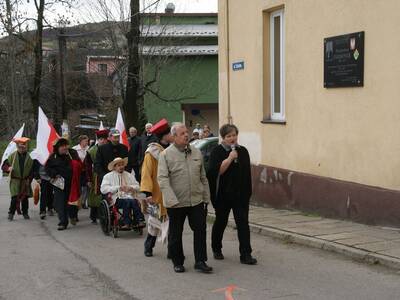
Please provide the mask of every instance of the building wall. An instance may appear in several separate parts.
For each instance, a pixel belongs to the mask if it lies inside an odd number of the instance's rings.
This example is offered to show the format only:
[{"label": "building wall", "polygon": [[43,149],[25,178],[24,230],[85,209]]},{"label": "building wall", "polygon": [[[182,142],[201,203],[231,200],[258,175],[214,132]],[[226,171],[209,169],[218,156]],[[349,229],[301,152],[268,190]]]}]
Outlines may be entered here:
[{"label": "building wall", "polygon": [[145,63],[144,72],[147,83],[154,78],[155,70],[157,65],[161,68],[156,82],[152,85],[152,89],[156,91],[162,99],[149,92],[145,93],[145,109],[149,122],[155,122],[164,117],[171,121],[183,121],[181,107],[181,103],[218,103],[218,60],[217,56],[179,56],[167,58],[165,61],[160,61],[159,58],[151,58]]},{"label": "building wall", "polygon": [[[395,191],[400,189],[400,106],[399,102],[400,88],[399,80],[400,62],[396,58],[400,48],[400,41],[397,37],[400,20],[398,16],[400,1],[346,0],[329,1],[311,0],[260,0],[248,1],[245,6],[241,0],[229,0],[229,69],[233,61],[245,60],[245,69],[241,71],[228,71],[227,56],[227,21],[226,0],[219,0],[219,106],[220,123],[226,122],[231,114],[233,122],[239,126],[241,142],[249,148],[253,163],[262,167],[255,168],[256,182],[274,183],[282,179],[282,184],[259,189],[258,200],[266,196],[275,199],[279,207],[279,199],[290,199],[286,202],[289,207],[296,201],[290,174],[306,174],[340,183],[349,182],[360,184],[350,195],[345,193],[338,198],[330,198],[325,201],[336,201],[348,208],[351,197],[366,199],[366,195],[357,195],[362,186],[377,187]],[[284,5],[285,21],[285,59],[286,125],[263,124],[264,79],[267,75],[263,71],[263,12]],[[365,30],[364,87],[325,89],[323,85],[323,38]],[[310,189],[323,189],[309,197],[323,198],[324,185],[308,185]],[[390,191],[378,194],[376,201],[380,201]],[[396,194],[389,197],[393,201],[400,196]],[[270,174],[271,169],[276,168],[276,173]],[[305,207],[312,210],[314,204]],[[230,93],[228,97],[228,77]],[[290,171],[280,173],[282,169]],[[345,213],[338,213],[345,218]],[[265,198],[264,202],[271,201]]]},{"label": "building wall", "polygon": [[[400,62],[395,58],[400,50],[400,40],[396,38],[400,22],[398,15],[400,2],[395,0],[379,1],[351,0],[330,1],[321,6],[318,0],[289,1],[250,1],[244,5],[238,0],[232,0],[230,4],[230,60],[244,59],[246,67],[243,71],[231,72],[230,90],[233,121],[241,127],[241,138],[255,140],[249,145],[255,162],[298,171],[394,189],[400,189],[400,123],[399,84]],[[263,114],[262,104],[263,98],[263,62],[262,10],[285,4],[286,54],[286,125],[262,124]],[[364,88],[323,89],[323,38],[358,31],[365,31],[365,71]],[[220,122],[227,119],[227,109],[226,80],[220,82]],[[223,43],[220,47],[220,78],[226,74],[226,52]],[[220,33],[224,32],[225,18],[221,11],[220,20]],[[226,1],[219,1],[221,6]]]}]

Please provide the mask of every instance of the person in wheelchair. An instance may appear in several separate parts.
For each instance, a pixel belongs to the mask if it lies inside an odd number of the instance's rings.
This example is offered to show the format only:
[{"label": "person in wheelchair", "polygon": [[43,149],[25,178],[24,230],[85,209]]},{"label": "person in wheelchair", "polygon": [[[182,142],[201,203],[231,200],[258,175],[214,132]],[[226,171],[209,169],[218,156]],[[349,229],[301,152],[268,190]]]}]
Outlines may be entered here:
[{"label": "person in wheelchair", "polygon": [[133,211],[133,215],[138,227],[145,227],[145,219],[138,202],[135,198],[136,193],[140,188],[138,183],[134,175],[125,171],[125,168],[128,163],[128,158],[122,158],[118,157],[109,163],[108,168],[110,172],[105,175],[102,181],[100,190],[102,194],[110,194],[110,206],[115,205],[119,208],[123,209],[122,219],[124,224],[121,228],[124,229],[130,229],[132,226],[132,219],[129,212]]}]

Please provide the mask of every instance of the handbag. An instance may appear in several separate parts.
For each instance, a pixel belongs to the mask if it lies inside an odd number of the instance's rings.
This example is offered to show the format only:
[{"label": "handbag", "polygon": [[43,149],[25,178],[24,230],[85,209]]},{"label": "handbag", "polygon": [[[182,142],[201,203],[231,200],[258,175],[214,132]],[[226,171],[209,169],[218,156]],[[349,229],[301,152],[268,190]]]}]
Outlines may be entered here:
[{"label": "handbag", "polygon": [[39,202],[40,185],[39,183],[36,183],[34,187],[33,194],[34,205],[37,205]]}]

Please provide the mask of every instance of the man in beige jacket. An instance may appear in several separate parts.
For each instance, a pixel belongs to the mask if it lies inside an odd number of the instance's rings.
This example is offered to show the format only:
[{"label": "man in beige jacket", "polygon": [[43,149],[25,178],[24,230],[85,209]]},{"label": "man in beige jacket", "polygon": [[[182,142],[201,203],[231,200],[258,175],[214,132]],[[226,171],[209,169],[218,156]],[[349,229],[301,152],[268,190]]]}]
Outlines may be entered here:
[{"label": "man in beige jacket", "polygon": [[188,130],[185,125],[179,123],[172,126],[171,133],[175,142],[171,145],[160,154],[158,168],[158,180],[162,193],[164,206],[166,207],[169,218],[169,238],[168,249],[174,265],[175,272],[180,273],[185,271],[184,264],[184,257],[182,241],[182,235],[185,220],[188,216],[189,224],[194,234],[194,241],[195,269],[204,273],[211,273],[213,269],[206,264],[207,259],[206,236],[206,225],[207,205],[210,200],[209,188],[203,163],[202,153],[197,149],[190,147]]}]

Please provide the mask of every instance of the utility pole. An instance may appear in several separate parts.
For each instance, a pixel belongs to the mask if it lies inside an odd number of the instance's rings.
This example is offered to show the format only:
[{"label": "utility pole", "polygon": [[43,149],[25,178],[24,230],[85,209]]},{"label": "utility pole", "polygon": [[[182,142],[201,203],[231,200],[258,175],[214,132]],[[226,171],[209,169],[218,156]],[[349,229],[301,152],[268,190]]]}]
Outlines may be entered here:
[{"label": "utility pole", "polygon": [[66,46],[66,42],[65,31],[64,27],[61,27],[58,35],[59,53],[59,76],[60,94],[59,101],[57,107],[57,119],[55,123],[57,129],[61,134],[61,125],[67,118],[66,96],[65,95],[65,85],[64,72],[65,64]]}]

